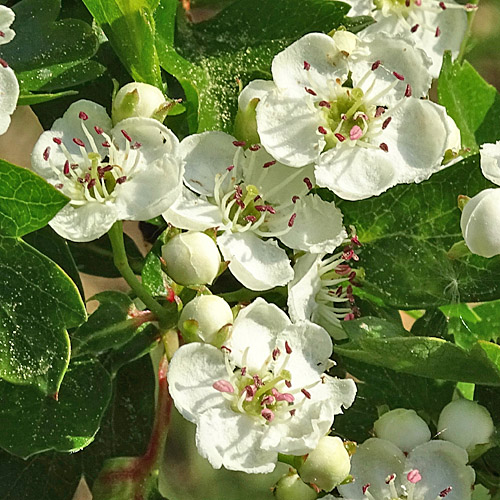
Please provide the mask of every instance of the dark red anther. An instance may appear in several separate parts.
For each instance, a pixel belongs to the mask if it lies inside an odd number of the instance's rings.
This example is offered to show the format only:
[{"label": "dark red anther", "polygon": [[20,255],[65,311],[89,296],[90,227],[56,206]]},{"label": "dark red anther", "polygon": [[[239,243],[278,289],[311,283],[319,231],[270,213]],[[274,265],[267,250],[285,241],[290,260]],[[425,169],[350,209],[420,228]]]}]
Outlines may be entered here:
[{"label": "dark red anther", "polygon": [[388,145],[385,143],[381,143],[379,146],[379,148],[383,151],[387,153],[389,150]]},{"label": "dark red anther", "polygon": [[386,129],[390,122],[391,122],[392,118],[393,117],[390,117],[386,118],[382,125],[382,128],[383,130]]},{"label": "dark red anther", "polygon": [[169,303],[173,303],[175,300],[175,292],[173,288],[168,286],[166,298]]},{"label": "dark red anther", "polygon": [[317,94],[314,90],[307,87],[304,87],[305,91],[309,94],[313,96],[317,96]]},{"label": "dark red anther", "polygon": [[276,210],[270,205],[266,205],[265,208],[268,213],[269,211],[269,213],[274,215],[276,212]]},{"label": "dark red anther", "polygon": [[247,215],[244,219],[249,222],[254,223],[258,220],[257,219],[254,215]]},{"label": "dark red anther", "polygon": [[452,487],[450,486],[440,492],[439,495],[440,498],[444,498],[452,491]]},{"label": "dark red anther", "polygon": [[247,371],[247,367],[245,366],[241,368],[241,375],[244,376],[245,376],[245,375]]},{"label": "dark red anther", "polygon": [[345,248],[342,255],[342,259],[345,260],[351,260],[355,254],[354,253],[353,249],[349,248]]},{"label": "dark red anther", "polygon": [[329,109],[331,108],[331,105],[329,101],[322,100],[317,104],[321,107],[325,107]]},{"label": "dark red anther", "polygon": [[246,142],[244,141],[233,141],[233,145],[237,147],[244,147],[246,144]]},{"label": "dark red anther", "polygon": [[355,319],[355,315],[353,313],[349,313],[344,317],[344,321],[350,321]]},{"label": "dark red anther", "polygon": [[261,212],[265,212],[266,210],[266,206],[262,205],[255,205],[254,207],[257,211]]},{"label": "dark red anther", "polygon": [[311,395],[309,391],[303,388],[302,390],[301,388],[301,391],[307,399],[311,399]]},{"label": "dark red anther", "polygon": [[77,180],[80,184],[84,184],[84,182],[85,182],[83,178],[79,177],[78,176]]},{"label": "dark red anther", "polygon": [[230,172],[231,171],[234,169],[234,165],[230,165],[226,170]]},{"label": "dark red anther", "polygon": [[85,143],[80,139],[78,138],[74,138],[72,139],[75,144],[81,147],[85,147]]},{"label": "dark red anther", "polygon": [[48,161],[50,154],[51,149],[50,146],[47,146],[44,151],[43,154],[43,159],[46,161]]},{"label": "dark red anther", "polygon": [[303,62],[303,67],[306,71],[310,70],[311,64],[306,61]]},{"label": "dark red anther", "polygon": [[57,137],[53,137],[53,141],[55,144],[60,145],[62,144],[62,140],[61,139]]},{"label": "dark red anther", "polygon": [[364,494],[366,494],[366,492],[371,485],[369,484],[371,483],[369,483],[365,484],[362,488],[363,495]]},{"label": "dark red anther", "polygon": [[88,171],[85,175],[84,180],[85,183],[88,183],[90,180],[91,176],[89,172]]},{"label": "dark red anther", "polygon": [[54,186],[56,189],[61,189],[63,188],[63,184],[61,183],[59,183]]},{"label": "dark red anther", "polygon": [[105,165],[107,166],[101,167],[102,172],[106,173],[107,172],[111,171],[114,167],[113,165]]},{"label": "dark red anther", "polygon": [[228,352],[226,353],[230,353],[232,352],[230,348],[224,345],[222,345],[221,348],[221,350]]},{"label": "dark red anther", "polygon": [[375,117],[379,117],[383,114],[385,113],[386,109],[384,106],[377,106],[375,114]]},{"label": "dark red anther", "polygon": [[242,200],[238,199],[236,199],[236,204],[243,210],[244,210],[246,205],[245,204]]},{"label": "dark red anther", "polygon": [[111,146],[109,142],[108,141],[104,141],[102,144],[102,146],[106,148],[110,148]]},{"label": "dark red anther", "polygon": [[261,387],[263,384],[262,380],[258,375],[254,375],[253,377],[254,383],[257,387]]},{"label": "dark red anther", "polygon": [[318,132],[324,135],[327,135],[328,133],[326,129],[322,126],[319,126],[318,128]]},{"label": "dark red anther", "polygon": [[293,409],[289,411],[289,412],[292,417],[295,416],[296,412],[296,409]]},{"label": "dark red anther", "polygon": [[293,213],[288,222],[288,227],[293,227],[297,214],[295,213]]},{"label": "dark red anther", "polygon": [[292,197],[292,202],[295,204],[297,201],[298,199],[299,201],[300,197],[295,195],[295,196]]},{"label": "dark red anther", "polygon": [[403,81],[405,80],[404,76],[399,73],[395,71],[394,70],[393,74],[398,80]]},{"label": "dark red anther", "polygon": [[291,385],[291,381],[287,380],[285,380],[285,386],[286,384],[287,388],[291,388],[292,384]]},{"label": "dark red anther", "polygon": [[292,352],[291,346],[289,345],[288,341],[285,341],[285,349],[287,354],[291,354]]},{"label": "dark red anther", "polygon": [[0,65],[5,68],[8,68],[9,67],[6,61],[0,58]]},{"label": "dark red anther", "polygon": [[342,285],[340,285],[335,292],[335,294],[338,298],[339,297],[341,296],[343,292],[343,288]]},{"label": "dark red anther", "polygon": [[439,37],[441,35],[441,31],[439,26],[437,26],[435,32],[435,37]]},{"label": "dark red anther", "polygon": [[346,139],[347,138],[343,135],[339,133],[336,133],[334,134],[338,141],[340,142],[344,142]]},{"label": "dark red anther", "polygon": [[447,7],[446,6],[444,2],[442,1],[439,2],[439,6],[442,10],[446,10]]},{"label": "dark red anther", "polygon": [[127,176],[122,176],[118,178],[117,177],[116,182],[118,184],[122,184],[127,180]]},{"label": "dark red anther", "polygon": [[122,134],[128,142],[132,142],[132,139],[128,133],[123,129],[121,131]]},{"label": "dark red anther", "polygon": [[405,91],[404,97],[411,97],[412,95],[412,88],[410,84],[407,84]]},{"label": "dark red anther", "polygon": [[139,149],[142,145],[142,143],[140,143],[136,141],[137,142],[133,142],[135,143],[131,145],[131,149],[135,150]]},{"label": "dark red anther", "polygon": [[276,164],[278,162],[275,160],[267,162],[263,165],[263,168],[268,168]]},{"label": "dark red anther", "polygon": [[307,177],[306,176],[303,180],[303,181],[306,185],[309,190],[311,190],[313,187],[311,180]]},{"label": "dark red anther", "polygon": [[5,37],[5,33],[2,31],[0,31],[0,37]]},{"label": "dark red anther", "polygon": [[89,189],[93,188],[96,184],[96,180],[97,179],[93,178],[88,182],[88,189]]},{"label": "dark red anther", "polygon": [[411,27],[410,31],[413,33],[414,33],[418,30],[419,26],[419,24],[415,24],[415,25]]},{"label": "dark red anther", "polygon": [[336,274],[337,274],[341,276],[347,275],[351,272],[351,268],[349,265],[345,264],[339,264],[335,269]]},{"label": "dark red anther", "polygon": [[253,152],[260,150],[261,146],[258,144],[254,144],[249,147],[249,150]]},{"label": "dark red anther", "polygon": [[356,277],[356,273],[355,271],[351,271],[349,275],[348,274],[348,279],[352,284],[355,277]]},{"label": "dark red anther", "polygon": [[68,160],[65,161],[63,168],[63,173],[64,175],[68,175],[70,171],[70,165]]},{"label": "dark red anther", "polygon": [[88,120],[89,117],[88,116],[84,111],[80,111],[79,113],[79,117],[80,119],[85,121]]},{"label": "dark red anther", "polygon": [[381,60],[378,60],[374,62],[371,67],[371,70],[374,71],[380,66],[381,62]]},{"label": "dark red anther", "polygon": [[281,353],[280,349],[277,346],[272,352],[272,357],[275,362]]},{"label": "dark red anther", "polygon": [[359,240],[357,235],[354,235],[351,239],[351,241],[354,245],[358,246],[362,246],[362,245]]},{"label": "dark red anther", "polygon": [[258,195],[252,200],[255,202],[256,202],[261,199],[263,198],[259,195]]},{"label": "dark red anther", "polygon": [[95,127],[94,125],[94,129],[95,131],[98,135],[102,135],[103,131],[104,130],[100,127],[96,125]]}]

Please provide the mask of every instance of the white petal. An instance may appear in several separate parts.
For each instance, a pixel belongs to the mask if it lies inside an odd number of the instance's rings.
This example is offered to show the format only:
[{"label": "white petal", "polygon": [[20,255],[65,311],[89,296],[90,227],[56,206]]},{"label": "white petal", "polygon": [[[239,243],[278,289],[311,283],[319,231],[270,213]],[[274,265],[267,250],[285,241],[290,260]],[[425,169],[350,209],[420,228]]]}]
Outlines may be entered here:
[{"label": "white petal", "polygon": [[327,187],[340,197],[347,200],[359,200],[380,194],[397,183],[398,174],[396,170],[398,166],[393,156],[378,149],[364,148],[356,146],[352,147],[335,147],[321,155],[315,171],[317,186]]},{"label": "white petal", "polygon": [[205,412],[200,419],[197,427],[196,442],[198,450],[203,457],[207,458],[213,467],[218,469],[222,466],[230,470],[242,471],[248,473],[268,473],[274,470],[277,459],[277,452],[263,450],[261,446],[262,436],[266,426],[257,422],[249,416],[236,413],[227,408],[215,408]]},{"label": "white petal", "polygon": [[446,500],[470,500],[472,488],[475,478],[474,468],[466,465],[468,461],[468,455],[466,451],[450,442],[433,440],[418,446],[411,451],[406,461],[405,472],[415,469],[419,470],[422,480],[415,485],[415,497],[424,500],[435,500],[439,493],[450,486],[453,490],[446,496]]},{"label": "white petal", "polygon": [[238,100],[238,105],[241,110],[245,111],[250,104],[254,99],[261,100],[264,96],[268,92],[276,88],[275,82],[271,81],[257,79],[250,82],[242,91],[239,95]]},{"label": "white petal", "polygon": [[369,16],[373,8],[372,0],[342,0],[351,6],[351,8],[348,13],[349,17],[360,16]]},{"label": "white petal", "polygon": [[95,240],[104,235],[111,227],[117,219],[116,210],[114,204],[108,203],[90,202],[76,208],[68,204],[48,223],[62,237],[75,242],[86,242]]},{"label": "white petal", "polygon": [[392,474],[396,474],[396,483],[399,494],[401,493],[400,484],[400,480],[405,469],[405,456],[401,450],[389,441],[376,438],[370,438],[357,448],[356,453],[352,456],[351,465],[351,475],[355,478],[354,482],[346,485],[342,485],[338,487],[341,494],[346,498],[350,500],[362,500],[366,498],[363,493],[362,489],[364,485],[370,484],[369,492],[376,498],[392,498],[389,488],[385,481],[388,476]]},{"label": "white petal", "polygon": [[10,124],[11,119],[10,116],[14,111],[16,107],[19,94],[19,85],[13,70],[9,67],[0,66],[0,135],[6,132]]},{"label": "white petal", "polygon": [[228,379],[228,374],[226,370],[223,353],[212,345],[197,343],[191,343],[183,346],[178,349],[171,360],[168,372],[169,391],[179,412],[188,420],[196,423],[206,411],[215,408],[224,408],[229,405],[220,392],[212,387],[215,381]]},{"label": "white petal", "polygon": [[[340,210],[335,207],[335,203],[322,200],[318,195],[310,195],[297,201],[295,208],[296,217],[291,230],[279,238],[284,244],[293,249],[307,251],[313,253],[331,253],[340,245],[347,235],[342,223],[343,216]],[[322,224],[317,223],[322,220]]]},{"label": "white petal", "polygon": [[316,307],[315,297],[321,288],[321,282],[318,270],[318,265],[323,256],[309,253],[298,258],[293,269],[294,271],[294,278],[288,285],[288,299],[287,303],[290,316],[293,321],[308,319],[310,320]]},{"label": "white petal", "polygon": [[500,141],[498,141],[494,144],[488,143],[481,145],[481,169],[484,176],[489,180],[497,185],[500,185]]},{"label": "white petal", "polygon": [[180,197],[176,201],[163,215],[164,219],[169,223],[178,228],[199,231],[203,231],[209,228],[216,227],[224,227],[221,214],[219,208],[202,197],[198,196],[188,189],[183,186]]},{"label": "white petal", "polygon": [[[287,94],[301,99],[306,95],[305,88],[313,89],[318,95],[329,95],[328,80],[334,80],[338,78],[345,80],[348,70],[345,60],[334,41],[331,37],[322,33],[311,33],[304,36],[275,56],[272,63],[272,71],[274,82],[280,90],[287,89]],[[308,64],[309,70],[303,67]]]},{"label": "white petal", "polygon": [[230,261],[229,268],[231,272],[243,285],[251,290],[266,290],[278,286],[282,286],[288,283],[293,277],[293,271],[285,251],[279,247],[274,240],[263,241],[252,232],[240,233],[232,233],[226,232],[218,238],[218,244],[224,259]]},{"label": "white petal", "polygon": [[[400,35],[391,35],[378,31],[376,35],[365,35],[361,32],[360,37],[363,42],[360,46],[358,51],[352,54],[350,67],[352,71],[352,78],[354,87],[366,73],[370,76],[364,80],[362,87],[364,90],[371,87],[368,97],[377,95],[396,80],[393,71],[404,76],[404,81],[398,81],[397,86],[378,101],[376,105],[390,105],[404,96],[407,84],[411,84],[412,94],[416,97],[422,97],[426,96],[433,80],[428,70],[431,64],[429,57],[408,37]],[[381,64],[377,70],[371,71],[372,64],[380,59]]]},{"label": "white petal", "polygon": [[315,162],[325,145],[324,136],[317,131],[322,122],[321,116],[314,107],[312,102],[307,95],[303,97],[291,97],[276,90],[268,93],[257,106],[257,127],[262,144],[271,155],[283,164],[295,167],[299,167]]},{"label": "white petal", "polygon": [[15,37],[15,32],[9,27],[13,22],[15,18],[15,14],[11,9],[7,7],[2,5],[0,8],[0,31],[4,34],[0,39],[0,45],[5,44],[11,41]]},{"label": "white petal", "polygon": [[231,357],[237,365],[241,367],[243,363],[243,356],[246,359],[244,364],[248,367],[250,371],[258,371],[261,367],[264,360],[270,355],[277,344],[277,339],[283,330],[288,327],[291,323],[285,313],[274,304],[269,304],[261,298],[257,298],[251,304],[240,311],[234,322],[231,339],[229,344],[232,350]]},{"label": "white petal", "polygon": [[223,174],[229,166],[234,165],[234,157],[238,149],[234,145],[235,138],[223,132],[215,131],[208,131],[200,134],[196,134],[188,136],[181,142],[180,153],[186,163],[185,168],[185,182],[194,192],[208,196],[214,196],[215,178],[217,174]]}]

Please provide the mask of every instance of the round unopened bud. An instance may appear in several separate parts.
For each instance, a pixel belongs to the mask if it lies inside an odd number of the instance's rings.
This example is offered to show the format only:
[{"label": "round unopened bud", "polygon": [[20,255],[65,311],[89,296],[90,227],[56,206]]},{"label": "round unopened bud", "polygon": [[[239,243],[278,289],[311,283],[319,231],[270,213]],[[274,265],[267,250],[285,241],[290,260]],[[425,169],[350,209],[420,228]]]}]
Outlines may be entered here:
[{"label": "round unopened bud", "polygon": [[321,489],[326,491],[330,491],[344,481],[349,474],[351,465],[349,455],[342,441],[339,437],[325,436],[320,440],[316,449],[309,453],[303,465],[299,468],[299,473],[303,481],[309,483],[313,483]]},{"label": "round unopened bud", "polygon": [[478,445],[484,445],[490,443],[494,432],[494,426],[492,418],[488,410],[484,407],[475,402],[465,399],[460,399],[451,402],[443,408],[438,421],[438,431],[440,439],[449,441],[465,449],[470,453]]},{"label": "round unopened bud", "polygon": [[463,210],[460,223],[463,236],[468,248],[473,253],[483,257],[490,257],[500,254],[500,232],[498,229],[500,226],[500,189],[496,188],[491,188],[482,191],[468,201]]},{"label": "round unopened bud", "polygon": [[226,325],[233,323],[233,317],[231,309],[228,303],[220,297],[213,295],[202,295],[193,299],[184,306],[179,319],[178,326],[181,333],[190,335],[191,333],[189,322],[197,322],[197,328],[196,333],[201,340],[207,343],[211,343],[215,341],[217,337],[217,333]]},{"label": "round unopened bud", "polygon": [[374,424],[374,429],[376,437],[390,441],[403,451],[407,453],[417,446],[431,440],[431,432],[426,422],[413,410],[399,408],[388,412],[382,415]]},{"label": "round unopened bud", "polygon": [[277,500],[315,500],[318,496],[314,489],[303,482],[299,476],[295,473],[291,474],[288,474],[282,477],[275,486],[274,494]]},{"label": "round unopened bud", "polygon": [[166,112],[170,106],[166,100],[164,94],[157,87],[144,83],[136,82],[132,82],[120,88],[114,99],[112,109],[112,119],[114,124],[126,118],[134,117],[157,118],[162,122],[167,113]]},{"label": "round unopened bud", "polygon": [[205,234],[200,232],[189,232],[176,235],[162,247],[162,256],[166,263],[166,269],[167,273],[176,283],[187,286],[190,285],[196,285],[211,284],[217,275],[221,261],[219,252],[215,243],[212,238]]}]

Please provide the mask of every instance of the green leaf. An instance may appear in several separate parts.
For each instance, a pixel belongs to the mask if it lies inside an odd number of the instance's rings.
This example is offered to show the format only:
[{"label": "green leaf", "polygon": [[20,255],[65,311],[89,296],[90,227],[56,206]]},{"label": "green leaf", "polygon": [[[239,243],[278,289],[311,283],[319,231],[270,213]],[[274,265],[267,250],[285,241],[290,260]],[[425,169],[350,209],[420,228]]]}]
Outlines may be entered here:
[{"label": "green leaf", "polygon": [[191,131],[220,130],[231,132],[236,111],[239,91],[237,79],[245,86],[253,77],[270,78],[270,65],[274,55],[307,32],[316,31],[328,32],[346,22],[344,16],[350,8],[346,4],[324,0],[283,0],[279,2],[272,0],[239,0],[231,4],[212,20],[197,24],[188,23],[179,7],[178,29],[175,33],[175,21],[178,8],[178,0],[161,0],[155,14],[157,30],[157,48],[161,66],[176,77],[183,87],[187,100],[187,115]]},{"label": "green leaf", "polygon": [[[336,353],[349,358],[413,375],[444,380],[467,382],[478,384],[500,386],[500,346],[487,342],[477,342],[471,350],[467,351],[452,343],[436,337],[427,337],[407,336],[395,337],[390,323],[381,319],[368,317],[350,322],[348,334],[350,339],[348,343],[336,346]],[[382,327],[385,321],[386,327]],[[358,331],[353,330],[357,327]]]},{"label": "green leaf", "polygon": [[134,80],[144,82],[162,88],[161,72],[154,40],[155,34],[155,22],[153,18],[153,14],[159,0],[84,0],[85,4],[97,22],[106,34],[114,50]]},{"label": "green leaf", "polygon": [[[47,86],[46,90],[51,90],[70,87],[76,81],[81,83],[97,76],[97,67],[95,62],[90,66],[84,63],[98,51],[98,40],[96,35],[89,24],[77,19],[66,19],[57,21],[61,5],[59,0],[22,0],[13,6],[16,17],[12,27],[16,33],[14,40],[0,48],[0,54],[14,69],[24,91],[33,90],[41,90],[43,86]],[[74,69],[66,78],[60,75],[70,67]],[[50,86],[47,85],[53,78],[58,82]]]},{"label": "green leaf", "polygon": [[[107,234],[98,239],[87,243],[82,243],[68,242],[71,251],[77,263],[78,271],[91,275],[112,278],[122,277],[114,264],[111,244]],[[124,233],[125,247],[131,268],[138,274],[141,272],[144,259],[140,251],[132,239]]]},{"label": "green leaf", "polygon": [[0,235],[18,237],[45,226],[56,214],[62,208],[68,203],[68,198],[55,189],[43,179],[29,170],[11,164],[0,159]]},{"label": "green leaf", "polygon": [[[466,60],[463,64],[452,61],[450,52],[445,52],[442,69],[438,82],[438,95],[439,103],[446,107],[448,113],[454,120],[461,132],[462,142],[463,147],[470,148],[472,152],[478,152],[478,145],[482,142],[476,142],[475,135],[495,101],[497,94],[496,89],[487,83]],[[500,138],[500,125],[496,123],[496,133]]]},{"label": "green leaf", "polygon": [[86,312],[76,286],[56,264],[25,243],[13,238],[0,238],[0,328],[0,377],[12,383],[37,385],[34,391],[38,390],[45,394],[53,394],[57,392],[68,363],[70,348],[67,328],[76,327],[86,319]]},{"label": "green leaf", "polygon": [[42,395],[36,388],[11,384],[7,382],[0,382],[0,397],[2,404],[0,411],[0,446],[14,455],[25,458],[42,451],[51,450],[68,452],[78,451],[92,442],[111,397],[111,378],[98,362],[90,361],[74,362],[69,367],[56,399]]},{"label": "green leaf", "polygon": [[388,321],[387,319],[367,316],[360,319],[342,322],[342,326],[351,341],[367,338],[386,338],[406,336],[411,336],[411,334],[403,328],[401,322]]},{"label": "green leaf", "polygon": [[411,329],[411,333],[414,335],[419,336],[446,337],[448,333],[448,321],[445,315],[438,309],[429,309],[424,315],[416,320]]},{"label": "green leaf", "polygon": [[374,422],[379,417],[377,409],[385,406],[391,409],[402,408],[413,409],[428,422],[436,423],[442,408],[451,400],[455,385],[452,383],[400,373],[392,370],[374,366],[349,359],[344,359],[345,369],[361,383],[357,383],[358,393],[353,405],[344,414],[335,417],[334,430],[345,438],[361,442],[370,437]]},{"label": "green leaf", "polygon": [[52,93],[29,93],[21,94],[18,99],[17,106],[30,106],[36,104],[47,102],[57,99],[61,97],[75,95],[79,92],[76,91],[62,91],[64,92]]},{"label": "green leaf", "polygon": [[167,292],[165,284],[164,274],[162,270],[161,263],[157,255],[151,251],[147,255],[142,272],[142,282],[150,294],[154,296],[166,296]]},{"label": "green leaf", "polygon": [[430,179],[420,184],[398,185],[377,197],[356,202],[342,201],[338,203],[344,214],[344,224],[355,226],[360,240],[364,246],[359,250],[360,261],[356,266],[364,268],[363,287],[368,293],[381,298],[386,304],[399,309],[426,309],[454,303],[487,301],[500,298],[500,257],[488,259],[473,255],[451,260],[447,253],[454,243],[462,239],[460,228],[460,212],[457,206],[457,195],[462,194],[473,196],[483,189],[493,185],[481,175],[478,156],[474,156],[433,175]]}]

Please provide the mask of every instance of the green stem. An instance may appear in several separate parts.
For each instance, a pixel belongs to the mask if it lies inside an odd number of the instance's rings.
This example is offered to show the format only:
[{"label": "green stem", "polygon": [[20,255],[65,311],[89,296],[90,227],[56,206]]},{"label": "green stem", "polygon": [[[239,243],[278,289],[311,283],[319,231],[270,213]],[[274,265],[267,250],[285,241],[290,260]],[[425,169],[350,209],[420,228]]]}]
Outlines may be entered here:
[{"label": "green stem", "polygon": [[121,221],[117,221],[111,228],[108,233],[111,243],[113,251],[113,258],[115,266],[137,296],[146,306],[149,310],[155,314],[161,324],[167,324],[171,322],[170,314],[151,296],[135,275],[129,264],[124,244],[123,233],[123,226]]},{"label": "green stem", "polygon": [[[466,32],[464,38],[460,47],[459,53],[457,57],[457,62],[462,63],[466,54],[469,41],[472,34],[472,27],[473,23],[477,10],[477,9],[467,13],[468,19],[468,23]],[[468,3],[478,6],[479,0],[472,0]]]}]

